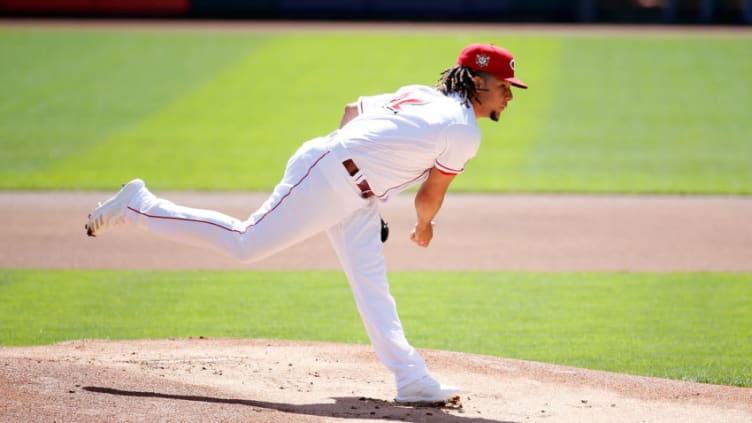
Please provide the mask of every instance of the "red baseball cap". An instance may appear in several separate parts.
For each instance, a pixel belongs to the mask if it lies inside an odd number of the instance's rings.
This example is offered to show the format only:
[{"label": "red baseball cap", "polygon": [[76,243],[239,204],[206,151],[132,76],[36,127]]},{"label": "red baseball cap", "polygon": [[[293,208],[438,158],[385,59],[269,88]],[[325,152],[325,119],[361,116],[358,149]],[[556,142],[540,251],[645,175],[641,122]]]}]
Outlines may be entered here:
[{"label": "red baseball cap", "polygon": [[514,76],[515,68],[515,63],[512,54],[505,49],[489,44],[478,43],[466,46],[459,55],[457,63],[477,71],[483,71],[493,75],[500,79],[508,81],[513,85],[525,89],[529,87],[526,84]]}]

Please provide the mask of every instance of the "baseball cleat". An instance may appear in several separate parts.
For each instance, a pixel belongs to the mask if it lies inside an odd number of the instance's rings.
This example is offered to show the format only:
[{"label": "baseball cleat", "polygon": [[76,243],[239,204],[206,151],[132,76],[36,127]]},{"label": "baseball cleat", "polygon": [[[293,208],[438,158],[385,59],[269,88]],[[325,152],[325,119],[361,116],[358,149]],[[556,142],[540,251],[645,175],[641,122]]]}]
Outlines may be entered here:
[{"label": "baseball cleat", "polygon": [[458,394],[460,390],[455,387],[441,384],[430,376],[427,375],[422,378],[398,389],[398,394],[394,401],[400,404],[418,406],[422,405],[439,406],[444,405],[448,402],[459,402]]},{"label": "baseball cleat", "polygon": [[85,227],[88,236],[96,236],[115,226],[124,223],[128,204],[138,193],[145,185],[141,179],[135,179],[123,185],[123,187],[116,195],[102,203],[88,216],[88,222]]}]

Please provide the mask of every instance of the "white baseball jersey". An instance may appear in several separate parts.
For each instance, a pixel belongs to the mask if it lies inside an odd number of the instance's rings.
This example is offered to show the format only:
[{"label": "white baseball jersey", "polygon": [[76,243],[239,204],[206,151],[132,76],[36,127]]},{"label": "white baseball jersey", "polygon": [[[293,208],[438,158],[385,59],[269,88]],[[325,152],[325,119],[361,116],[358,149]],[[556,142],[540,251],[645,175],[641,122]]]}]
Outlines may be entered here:
[{"label": "white baseball jersey", "polygon": [[467,161],[476,155],[480,144],[481,134],[472,108],[462,104],[462,99],[457,95],[447,96],[431,87],[419,85],[408,85],[391,94],[359,98],[359,115],[333,136],[333,142],[341,144],[363,173],[375,195],[384,201],[388,197],[425,180],[433,167],[446,174],[458,174],[462,172]]}]

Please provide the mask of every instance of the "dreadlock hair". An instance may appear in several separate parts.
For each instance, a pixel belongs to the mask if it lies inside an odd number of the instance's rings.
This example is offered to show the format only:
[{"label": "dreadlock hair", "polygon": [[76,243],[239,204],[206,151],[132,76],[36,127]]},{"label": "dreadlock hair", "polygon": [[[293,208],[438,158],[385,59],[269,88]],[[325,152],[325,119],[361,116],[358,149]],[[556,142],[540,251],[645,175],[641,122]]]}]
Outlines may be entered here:
[{"label": "dreadlock hair", "polygon": [[472,77],[479,76],[486,78],[485,72],[472,70],[468,67],[457,64],[452,67],[447,69],[442,72],[435,88],[439,91],[446,95],[454,93],[458,94],[462,97],[463,103],[466,107],[471,107],[472,100],[480,102],[476,91],[475,83]]}]

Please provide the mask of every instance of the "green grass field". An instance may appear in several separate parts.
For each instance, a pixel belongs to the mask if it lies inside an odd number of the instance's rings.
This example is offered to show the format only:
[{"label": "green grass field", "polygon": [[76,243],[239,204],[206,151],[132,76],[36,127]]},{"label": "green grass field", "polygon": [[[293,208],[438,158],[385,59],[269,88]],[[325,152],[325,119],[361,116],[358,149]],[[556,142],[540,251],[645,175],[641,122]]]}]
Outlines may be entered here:
[{"label": "green grass field", "polygon": [[[391,91],[407,83],[432,84],[465,44],[483,40],[502,45],[515,52],[518,76],[532,87],[519,91],[501,123],[481,122],[484,138],[480,153],[452,186],[452,191],[735,194],[752,194],[752,118],[752,55],[748,54],[752,35],[644,34],[639,37],[518,32],[377,33],[305,32],[266,34],[222,31],[66,30],[0,28],[0,189],[112,190],[133,177],[143,177],[154,189],[247,190],[269,191],[280,178],[284,163],[302,141],[331,131],[339,120],[343,105],[359,96]],[[471,352],[629,373],[752,387],[752,274],[470,273],[393,273],[390,278],[410,340],[418,347]],[[0,345],[34,345],[81,338],[127,339],[195,336],[304,339],[363,343],[367,341],[343,275],[339,272],[158,272],[0,270]]]},{"label": "green grass field", "polygon": [[[751,275],[727,274],[666,274],[590,273],[576,274],[464,272],[425,273],[403,272],[391,275],[393,293],[398,302],[408,337],[418,347],[470,352],[677,379],[752,387],[752,308]],[[152,272],[0,270],[0,345],[42,344],[84,338],[124,339],[198,336],[291,339],[364,343],[368,342],[344,276],[339,272]]]},{"label": "green grass field", "polygon": [[701,37],[696,34],[627,36],[532,35],[523,33],[347,33],[305,32],[266,34],[227,32],[4,29],[0,29],[0,56],[7,65],[0,67],[0,189],[110,189],[138,175],[158,189],[270,190],[279,179],[284,162],[302,141],[330,132],[338,123],[344,103],[363,95],[387,92],[407,83],[434,84],[440,71],[452,64],[462,45],[481,39],[508,47],[516,54],[518,75],[532,87],[528,91],[519,90],[501,125],[483,122],[484,140],[479,155],[452,187],[458,191],[510,191],[699,193],[752,194],[752,143],[748,142],[752,127],[752,59],[749,34]]}]

